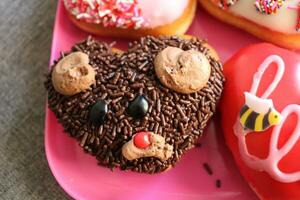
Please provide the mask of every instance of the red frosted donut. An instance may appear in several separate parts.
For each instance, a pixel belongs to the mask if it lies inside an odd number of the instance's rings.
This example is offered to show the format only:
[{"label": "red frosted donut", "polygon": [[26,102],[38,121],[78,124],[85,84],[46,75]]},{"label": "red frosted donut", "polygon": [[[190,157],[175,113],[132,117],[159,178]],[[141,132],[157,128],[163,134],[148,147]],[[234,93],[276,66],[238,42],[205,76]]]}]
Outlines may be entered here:
[{"label": "red frosted donut", "polygon": [[194,18],[196,7],[196,0],[117,0],[64,0],[64,4],[68,12],[70,19],[79,27],[85,31],[99,35],[123,37],[137,37],[147,35],[179,35],[185,33]]},{"label": "red frosted donut", "polygon": [[[227,144],[232,152],[240,171],[253,189],[261,199],[300,199],[300,99],[300,56],[293,52],[265,43],[251,46],[242,50],[230,59],[224,66],[224,73],[227,81],[225,87],[221,103],[221,108],[222,124]],[[267,128],[265,130],[261,129],[263,127]]]}]

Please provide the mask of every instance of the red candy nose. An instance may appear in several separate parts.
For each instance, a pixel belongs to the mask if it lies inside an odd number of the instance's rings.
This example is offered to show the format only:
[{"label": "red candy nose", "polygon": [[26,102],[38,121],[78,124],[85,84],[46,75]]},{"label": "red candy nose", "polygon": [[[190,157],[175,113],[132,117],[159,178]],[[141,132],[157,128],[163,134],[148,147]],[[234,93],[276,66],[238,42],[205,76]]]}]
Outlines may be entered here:
[{"label": "red candy nose", "polygon": [[151,145],[150,138],[150,132],[138,132],[134,137],[134,141],[133,139],[134,144],[137,148],[141,148],[142,149],[146,148]]}]

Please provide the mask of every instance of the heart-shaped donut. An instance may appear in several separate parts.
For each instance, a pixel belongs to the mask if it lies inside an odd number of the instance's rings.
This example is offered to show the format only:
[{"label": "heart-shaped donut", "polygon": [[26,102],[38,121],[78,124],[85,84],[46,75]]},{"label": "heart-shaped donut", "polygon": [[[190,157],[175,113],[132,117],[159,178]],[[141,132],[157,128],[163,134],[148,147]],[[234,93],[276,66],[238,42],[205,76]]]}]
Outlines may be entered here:
[{"label": "heart-shaped donut", "polygon": [[[89,38],[84,42],[74,45],[71,51],[59,58],[52,68],[45,84],[48,94],[48,104],[68,134],[77,139],[83,149],[96,157],[100,164],[111,168],[119,167],[123,170],[129,170],[147,173],[154,173],[161,172],[173,166],[187,150],[192,148],[216,110],[216,105],[222,92],[224,79],[221,64],[216,58],[215,53],[204,41],[193,38],[186,39],[175,37],[152,37],[148,36],[129,44],[129,48],[126,52],[118,53],[108,45]],[[71,95],[56,89],[55,85],[59,85],[53,77],[59,67],[73,56],[88,55],[88,64],[93,70],[86,75],[94,75],[95,82],[90,82]],[[198,76],[191,75],[190,82],[201,80],[201,84],[191,89],[184,84],[189,85],[189,82],[181,82],[183,89],[178,92],[177,85],[163,83],[161,77],[157,75],[157,71],[164,73],[167,67],[164,58],[159,58],[159,54],[170,48],[175,48],[186,54],[181,55],[181,66],[186,70],[194,70]],[[176,74],[176,78],[187,79],[190,73]],[[72,79],[69,85],[77,85],[78,79]],[[76,63],[76,66],[84,66],[86,62]],[[179,56],[174,52],[169,52],[169,56]],[[158,59],[162,59],[159,65],[154,61]]]},{"label": "heart-shaped donut", "polygon": [[299,188],[300,180],[300,160],[299,162],[300,151],[300,56],[293,52],[277,47],[273,45],[264,43],[248,47],[240,51],[227,62],[224,64],[224,73],[226,81],[221,103],[222,126],[224,131],[227,144],[231,150],[241,173],[261,199],[282,199],[289,200],[300,199],[300,192]]}]

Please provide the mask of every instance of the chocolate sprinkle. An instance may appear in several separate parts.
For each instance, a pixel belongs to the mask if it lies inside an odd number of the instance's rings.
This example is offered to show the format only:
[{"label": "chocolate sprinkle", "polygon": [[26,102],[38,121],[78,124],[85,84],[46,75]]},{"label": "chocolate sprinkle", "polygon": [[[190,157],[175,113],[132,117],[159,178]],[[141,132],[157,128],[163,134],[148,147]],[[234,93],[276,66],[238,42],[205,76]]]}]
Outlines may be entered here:
[{"label": "chocolate sprinkle", "polygon": [[209,175],[213,175],[213,172],[209,164],[207,163],[203,163],[203,166],[205,170]]},{"label": "chocolate sprinkle", "polygon": [[196,142],[195,147],[199,148],[203,145],[201,143],[197,143]]},{"label": "chocolate sprinkle", "polygon": [[218,179],[216,181],[216,186],[217,188],[221,188],[221,184],[222,186],[221,182],[221,181],[222,180]]},{"label": "chocolate sprinkle", "polygon": [[[87,91],[71,96],[64,96],[55,91],[52,84],[50,72],[45,83],[48,94],[48,105],[64,128],[65,132],[79,141],[81,147],[87,152],[95,156],[101,165],[111,168],[118,167],[123,170],[130,170],[138,172],[153,173],[161,172],[174,165],[188,149],[193,148],[197,140],[203,133],[208,121],[212,117],[223,88],[224,79],[221,64],[209,55],[209,50],[204,46],[205,42],[197,39],[181,39],[177,37],[156,37],[148,36],[129,44],[129,50],[121,54],[114,53],[109,45],[89,38],[85,41],[74,45],[71,52],[80,51],[89,54],[90,64],[96,70],[96,83]],[[157,54],[168,46],[180,47],[184,50],[195,49],[204,53],[210,62],[211,66],[211,75],[206,87],[194,94],[179,94],[161,85],[154,71],[153,61]],[[122,146],[131,139],[133,134],[140,131],[152,131],[163,136],[168,144],[173,145],[174,152],[171,158],[163,162],[157,158],[152,157],[142,158],[131,161],[125,159],[122,154]],[[130,103],[139,95],[143,95],[149,104],[148,110],[144,118],[136,119],[130,117],[126,111]],[[89,119],[89,114],[92,106],[101,99],[107,103],[108,109],[105,121],[101,125],[92,123]]]}]

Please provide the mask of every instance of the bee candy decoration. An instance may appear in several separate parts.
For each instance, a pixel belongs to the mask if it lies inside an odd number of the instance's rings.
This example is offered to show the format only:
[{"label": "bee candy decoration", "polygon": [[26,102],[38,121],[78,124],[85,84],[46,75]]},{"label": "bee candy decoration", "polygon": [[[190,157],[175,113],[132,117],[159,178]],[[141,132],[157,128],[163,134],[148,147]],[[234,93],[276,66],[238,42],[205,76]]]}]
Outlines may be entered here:
[{"label": "bee candy decoration", "polygon": [[258,132],[263,131],[267,129],[271,126],[273,125],[277,125],[281,122],[281,118],[282,118],[280,113],[274,109],[273,102],[271,99],[266,99],[260,98],[250,93],[246,92],[245,93],[245,104],[242,108],[240,112],[240,122],[243,127],[248,130]]}]

